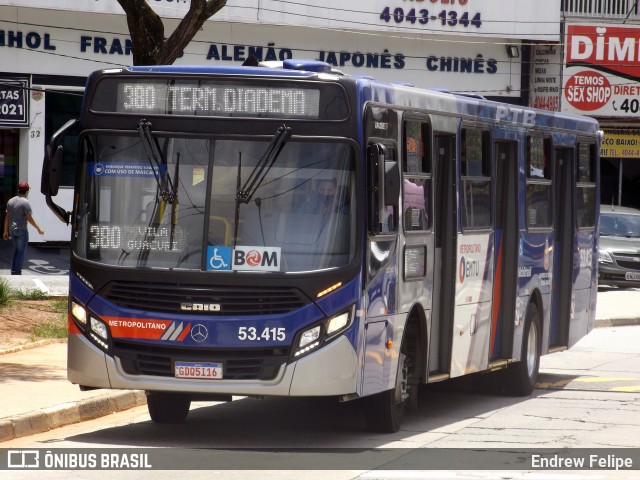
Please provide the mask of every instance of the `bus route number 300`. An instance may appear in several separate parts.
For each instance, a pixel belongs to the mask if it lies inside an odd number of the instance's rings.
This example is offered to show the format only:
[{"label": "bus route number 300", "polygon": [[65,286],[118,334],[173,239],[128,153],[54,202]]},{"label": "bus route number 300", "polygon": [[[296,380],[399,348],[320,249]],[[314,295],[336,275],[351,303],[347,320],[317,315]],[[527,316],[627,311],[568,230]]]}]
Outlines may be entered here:
[{"label": "bus route number 300", "polygon": [[238,327],[238,339],[242,341],[277,341],[281,342],[286,340],[286,329],[283,327],[267,327],[261,330],[254,327]]}]

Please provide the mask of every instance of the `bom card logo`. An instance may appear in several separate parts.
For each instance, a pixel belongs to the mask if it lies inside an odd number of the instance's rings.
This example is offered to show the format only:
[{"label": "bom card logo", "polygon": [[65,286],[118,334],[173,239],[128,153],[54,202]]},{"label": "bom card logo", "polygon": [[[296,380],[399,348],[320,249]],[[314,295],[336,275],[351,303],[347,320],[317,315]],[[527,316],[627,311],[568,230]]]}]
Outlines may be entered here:
[{"label": "bom card logo", "polygon": [[237,247],[209,246],[207,253],[207,270],[214,271],[222,271],[226,270],[241,271],[280,271],[281,267],[281,247],[247,246]]}]

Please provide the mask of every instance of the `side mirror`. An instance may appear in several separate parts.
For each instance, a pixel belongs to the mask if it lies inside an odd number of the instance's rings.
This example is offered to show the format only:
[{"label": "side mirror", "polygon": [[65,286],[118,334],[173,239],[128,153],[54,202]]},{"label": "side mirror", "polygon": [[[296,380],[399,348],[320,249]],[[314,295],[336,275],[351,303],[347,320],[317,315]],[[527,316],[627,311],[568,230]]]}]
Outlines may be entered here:
[{"label": "side mirror", "polygon": [[45,197],[47,204],[56,216],[68,225],[72,214],[61,207],[53,202],[52,197],[57,195],[59,190],[64,148],[61,144],[63,138],[77,127],[78,121],[74,119],[67,122],[51,136],[50,144],[46,148],[43,162],[41,182],[41,192]]},{"label": "side mirror", "polygon": [[52,147],[47,145],[43,163],[43,167],[41,183],[41,193],[44,195],[57,196],[59,189],[63,155],[63,147],[58,144],[52,154]]}]

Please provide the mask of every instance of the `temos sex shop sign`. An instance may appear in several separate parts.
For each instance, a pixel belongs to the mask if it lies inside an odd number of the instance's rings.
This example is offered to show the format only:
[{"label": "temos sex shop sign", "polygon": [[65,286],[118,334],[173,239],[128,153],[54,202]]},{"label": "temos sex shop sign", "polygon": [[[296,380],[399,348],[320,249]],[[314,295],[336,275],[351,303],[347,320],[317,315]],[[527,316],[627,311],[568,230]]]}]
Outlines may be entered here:
[{"label": "temos sex shop sign", "polygon": [[628,117],[637,115],[640,110],[640,48],[640,28],[590,25],[569,25],[567,30],[565,68],[563,82],[563,100],[562,110],[598,116]]}]

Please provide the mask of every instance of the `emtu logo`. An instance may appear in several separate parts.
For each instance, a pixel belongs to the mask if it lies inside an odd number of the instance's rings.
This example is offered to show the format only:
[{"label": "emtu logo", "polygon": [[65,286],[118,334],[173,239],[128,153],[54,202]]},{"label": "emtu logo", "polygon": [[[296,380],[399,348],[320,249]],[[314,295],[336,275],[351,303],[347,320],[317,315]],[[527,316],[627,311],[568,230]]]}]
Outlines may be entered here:
[{"label": "emtu logo", "polygon": [[461,257],[459,268],[459,278],[461,285],[468,278],[476,278],[480,277],[480,261],[476,260],[466,260],[465,257]]}]

